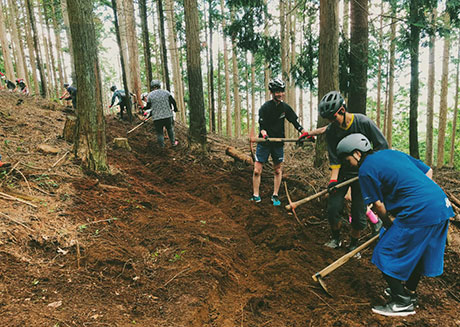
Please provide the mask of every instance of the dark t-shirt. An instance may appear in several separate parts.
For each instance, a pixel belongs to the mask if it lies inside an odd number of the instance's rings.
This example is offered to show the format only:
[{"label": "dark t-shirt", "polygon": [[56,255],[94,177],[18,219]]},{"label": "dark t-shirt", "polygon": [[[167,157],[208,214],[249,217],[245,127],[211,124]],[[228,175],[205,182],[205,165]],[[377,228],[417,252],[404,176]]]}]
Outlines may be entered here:
[{"label": "dark t-shirt", "polygon": [[[294,111],[289,105],[284,102],[277,103],[273,100],[269,100],[263,104],[259,110],[259,120],[260,130],[265,130],[269,137],[280,138],[285,138],[284,119],[286,119],[300,132],[304,128],[298,123],[298,118]],[[260,138],[262,136],[259,132]]]},{"label": "dark t-shirt", "polygon": [[[329,124],[326,130],[326,138],[327,142],[329,159],[331,168],[340,168],[341,164],[336,151],[338,143],[345,137],[351,134],[360,133],[364,135],[369,139],[373,146],[373,150],[377,151],[379,150],[388,149],[388,143],[380,130],[371,119],[362,114],[355,113],[353,114],[351,123],[345,130],[336,124]],[[352,170],[349,166],[346,170]]]}]

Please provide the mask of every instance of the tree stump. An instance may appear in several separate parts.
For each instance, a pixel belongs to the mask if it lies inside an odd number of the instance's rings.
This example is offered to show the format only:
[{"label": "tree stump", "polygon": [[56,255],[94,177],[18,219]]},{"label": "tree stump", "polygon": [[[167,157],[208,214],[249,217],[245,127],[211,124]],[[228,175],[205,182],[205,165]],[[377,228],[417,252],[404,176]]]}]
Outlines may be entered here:
[{"label": "tree stump", "polygon": [[65,124],[63,132],[63,138],[68,142],[73,143],[75,139],[76,130],[77,118],[76,116],[71,115],[67,115]]},{"label": "tree stump", "polygon": [[113,140],[113,144],[115,148],[119,148],[126,149],[129,151],[131,151],[131,148],[128,142],[128,139],[126,138],[114,138]]}]

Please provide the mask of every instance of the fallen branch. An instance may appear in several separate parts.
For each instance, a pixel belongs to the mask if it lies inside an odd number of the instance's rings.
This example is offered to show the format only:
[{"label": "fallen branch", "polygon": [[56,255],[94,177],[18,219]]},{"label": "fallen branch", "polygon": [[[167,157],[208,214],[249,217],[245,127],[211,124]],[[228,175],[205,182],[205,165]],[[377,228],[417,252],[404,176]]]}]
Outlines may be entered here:
[{"label": "fallen branch", "polygon": [[18,165],[19,165],[20,161],[18,161],[9,171],[4,177],[3,181],[0,184],[1,187],[7,179],[7,178]]},{"label": "fallen branch", "polygon": [[29,194],[33,195],[32,194],[32,193],[30,185],[28,181],[24,175],[21,171],[15,168],[16,171],[22,176],[25,181],[29,191]]},{"label": "fallen branch", "polygon": [[22,226],[30,231],[32,231],[33,233],[34,230],[27,226],[23,223],[14,219],[9,216],[5,214],[0,212],[1,215],[6,218],[13,222]]},{"label": "fallen branch", "polygon": [[458,207],[460,207],[460,200],[451,193],[450,192],[446,192],[451,202],[452,202]]},{"label": "fallen branch", "polygon": [[0,196],[7,200],[12,200],[20,202],[26,204],[35,208],[39,208],[37,206],[29,202],[16,197],[10,195],[6,193],[0,192]]},{"label": "fallen branch", "polygon": [[51,168],[53,168],[62,160],[67,156],[68,153],[69,155],[69,151],[66,151],[65,154],[52,165]]},{"label": "fallen branch", "polygon": [[245,163],[249,165],[253,165],[253,161],[251,157],[242,153],[235,148],[233,147],[227,147],[225,153],[233,158],[237,161],[240,161]]}]

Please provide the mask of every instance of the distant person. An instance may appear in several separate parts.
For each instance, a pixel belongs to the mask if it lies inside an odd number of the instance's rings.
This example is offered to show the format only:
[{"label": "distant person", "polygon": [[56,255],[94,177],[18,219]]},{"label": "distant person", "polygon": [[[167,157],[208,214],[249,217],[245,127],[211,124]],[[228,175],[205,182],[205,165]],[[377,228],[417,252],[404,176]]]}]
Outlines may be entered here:
[{"label": "distant person", "polygon": [[11,81],[8,79],[7,78],[5,82],[7,87],[10,92],[13,92],[16,88],[16,84]]},{"label": "distant person", "polygon": [[166,128],[171,145],[176,147],[177,143],[175,139],[174,126],[174,118],[173,109],[176,113],[178,110],[175,99],[169,91],[161,89],[161,83],[158,79],[151,82],[151,88],[152,90],[147,97],[147,103],[144,109],[146,109],[146,118],[152,117],[157,137],[157,141],[161,147],[165,147],[164,134],[163,129]]},{"label": "distant person", "polygon": [[115,104],[115,106],[119,106],[120,107],[120,111],[119,113],[120,119],[123,119],[123,113],[127,107],[127,103],[128,99],[125,94],[125,90],[117,90],[117,88],[114,84],[110,89],[113,93],[114,92],[112,96],[111,103],[108,108],[112,108],[115,102],[118,98],[118,103]]},{"label": "distant person", "polygon": [[26,94],[26,95],[28,94],[28,90],[27,86],[24,81],[23,79],[16,79],[16,84],[22,94]]},{"label": "distant person", "polygon": [[0,74],[0,80],[1,78],[0,85],[0,89],[2,89],[6,86],[4,86],[6,78],[6,77],[1,71]]},{"label": "distant person", "polygon": [[75,111],[77,107],[77,98],[76,100],[77,94],[77,88],[68,84],[69,83],[64,83],[64,88],[66,91],[59,99],[70,100],[72,101],[72,107],[73,107]]},{"label": "distant person", "polygon": [[0,153],[0,169],[3,169],[8,168],[12,165],[9,163],[3,162],[1,159],[2,157]]},{"label": "distant person", "polygon": [[[432,169],[421,161],[399,151],[389,150],[373,151],[369,139],[361,133],[349,134],[338,143],[337,153],[340,159],[351,166],[359,169],[359,181],[365,204],[373,204],[373,209],[383,222],[385,229],[373,252],[372,261],[382,273],[389,287],[385,292],[391,298],[386,305],[373,307],[372,312],[386,316],[405,316],[415,314],[415,307],[417,300],[416,289],[422,276],[434,277],[443,274],[444,253],[450,217],[454,216],[452,205],[444,192],[432,179]],[[390,213],[394,218],[390,219]]]}]

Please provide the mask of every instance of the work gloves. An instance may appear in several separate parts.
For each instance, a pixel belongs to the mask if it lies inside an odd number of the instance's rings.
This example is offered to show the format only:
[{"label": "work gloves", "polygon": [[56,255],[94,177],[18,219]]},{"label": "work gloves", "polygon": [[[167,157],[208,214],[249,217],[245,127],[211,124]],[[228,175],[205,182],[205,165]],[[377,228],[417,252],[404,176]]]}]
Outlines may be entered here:
[{"label": "work gloves", "polygon": [[334,193],[336,190],[335,186],[336,186],[340,183],[336,180],[331,179],[328,184],[327,189],[329,193]]},{"label": "work gloves", "polygon": [[303,132],[296,142],[297,145],[299,146],[303,145],[304,141],[316,142],[315,141],[315,137],[308,134],[310,133],[307,132]]}]

